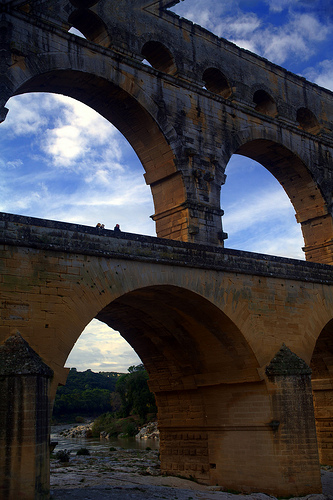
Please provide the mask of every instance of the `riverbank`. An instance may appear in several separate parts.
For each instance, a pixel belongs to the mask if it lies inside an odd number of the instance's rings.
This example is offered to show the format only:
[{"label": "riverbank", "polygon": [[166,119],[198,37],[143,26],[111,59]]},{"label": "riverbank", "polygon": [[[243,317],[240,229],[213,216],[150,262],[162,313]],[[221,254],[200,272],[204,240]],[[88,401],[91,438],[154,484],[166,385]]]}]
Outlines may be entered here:
[{"label": "riverbank", "polygon": [[[152,499],[193,500],[275,500],[275,497],[259,493],[248,495],[237,495],[223,491],[223,487],[209,487],[178,477],[160,475],[158,455],[158,450],[137,450],[115,449],[111,447],[109,451],[92,453],[88,456],[81,456],[73,455],[68,463],[62,463],[54,458],[51,459],[51,494],[53,500],[148,500]],[[303,498],[309,500],[333,500],[333,472],[331,466],[322,470],[323,494],[309,495]]]},{"label": "riverbank", "polygon": [[[71,451],[68,464],[61,462],[52,455],[50,467],[51,475],[51,494],[53,500],[148,500],[152,499],[189,500],[277,500],[273,496],[257,493],[250,495],[236,495],[223,490],[223,487],[210,487],[179,477],[161,475],[160,470],[158,451],[158,434],[156,434],[156,425],[152,423],[142,429],[137,439],[132,438],[133,449],[129,440],[113,442],[106,439],[87,439],[90,423],[83,426],[58,426],[56,439],[63,438],[62,446],[57,446],[55,451],[66,448]],[[323,467],[321,471],[323,488],[323,494],[309,495],[303,498],[307,500],[333,500],[333,467]],[[84,447],[89,448],[89,456],[77,455],[77,451]],[[155,439],[146,439],[154,435]],[[153,442],[155,446],[150,447]]]}]

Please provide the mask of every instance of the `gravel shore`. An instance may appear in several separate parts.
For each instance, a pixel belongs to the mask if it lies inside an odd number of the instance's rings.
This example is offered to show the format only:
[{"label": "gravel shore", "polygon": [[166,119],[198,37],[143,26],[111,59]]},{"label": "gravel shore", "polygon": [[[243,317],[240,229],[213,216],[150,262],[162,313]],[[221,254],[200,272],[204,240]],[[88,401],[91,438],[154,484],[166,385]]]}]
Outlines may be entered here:
[{"label": "gravel shore", "polygon": [[[107,453],[94,453],[88,456],[79,456],[73,455],[68,463],[62,463],[55,459],[51,459],[51,499],[56,500],[148,500],[152,499],[189,500],[274,500],[275,497],[259,493],[247,495],[229,493],[221,490],[223,488],[205,486],[182,478],[160,475],[157,451],[129,450],[118,449]],[[327,467],[321,470],[323,489],[323,494],[309,495],[303,499],[320,500],[333,500],[333,468]]]}]

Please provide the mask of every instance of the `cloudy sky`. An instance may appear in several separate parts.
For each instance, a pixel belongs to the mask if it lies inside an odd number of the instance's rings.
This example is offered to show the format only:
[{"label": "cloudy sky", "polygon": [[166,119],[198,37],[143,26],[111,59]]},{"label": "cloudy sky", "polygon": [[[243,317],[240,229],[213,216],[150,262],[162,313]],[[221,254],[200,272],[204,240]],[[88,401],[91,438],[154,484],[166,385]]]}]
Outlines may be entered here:
[{"label": "cloudy sky", "polygon": [[[7,104],[9,111],[7,118],[0,126],[0,211],[95,226],[97,222],[103,222],[108,229],[119,223],[123,231],[155,235],[154,223],[149,216],[154,213],[149,187],[145,185],[142,166],[124,137],[108,122],[88,107],[65,96],[46,94],[28,94],[11,98]],[[324,87],[333,90],[333,0],[184,0],[172,9],[176,13],[235,43],[264,57]],[[223,227],[228,234],[227,247],[301,259],[303,242],[299,225],[295,221],[294,212],[287,196],[276,180],[260,165],[253,161],[234,155],[226,169],[227,181],[222,188],[221,205],[225,212]],[[83,369],[126,371],[129,366],[141,361],[117,332],[95,320],[87,326],[67,360],[67,366]]]}]

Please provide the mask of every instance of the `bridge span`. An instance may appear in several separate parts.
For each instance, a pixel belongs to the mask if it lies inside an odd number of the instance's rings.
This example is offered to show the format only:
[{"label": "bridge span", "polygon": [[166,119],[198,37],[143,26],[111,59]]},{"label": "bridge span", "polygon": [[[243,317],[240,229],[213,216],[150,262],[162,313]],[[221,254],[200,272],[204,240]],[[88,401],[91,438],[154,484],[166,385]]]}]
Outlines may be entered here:
[{"label": "bridge span", "polygon": [[164,473],[193,477],[201,482],[241,491],[260,491],[280,496],[308,494],[321,491],[319,462],[333,463],[333,440],[330,433],[333,356],[333,277],[332,266],[227,249],[220,247],[169,240],[1,213],[0,217],[1,263],[0,381],[2,394],[0,409],[1,432],[0,453],[3,468],[0,489],[3,498],[47,498],[49,485],[49,419],[56,388],[67,379],[66,359],[86,325],[95,318],[118,330],[139,355],[149,372],[150,386],[156,396],[161,437],[161,468]]}]

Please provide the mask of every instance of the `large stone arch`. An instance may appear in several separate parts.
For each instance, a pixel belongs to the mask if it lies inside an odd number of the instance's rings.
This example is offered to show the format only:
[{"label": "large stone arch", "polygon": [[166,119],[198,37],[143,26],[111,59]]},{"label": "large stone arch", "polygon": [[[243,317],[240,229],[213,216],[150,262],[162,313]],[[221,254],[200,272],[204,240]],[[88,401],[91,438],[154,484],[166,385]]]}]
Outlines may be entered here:
[{"label": "large stone arch", "polygon": [[188,289],[172,285],[156,285],[137,289],[120,296],[100,311],[96,317],[121,333],[140,356],[151,375],[153,387],[160,388],[166,387],[183,389],[189,383],[195,385],[208,375],[216,382],[235,383],[250,378],[259,380],[257,372],[258,364],[252,350],[236,325],[222,310],[202,296]]},{"label": "large stone arch", "polygon": [[[69,330],[66,335],[73,347],[75,339],[74,330],[78,333],[94,310],[99,309],[95,317],[120,332],[141,358],[149,374],[149,384],[156,397],[160,434],[161,469],[164,473],[193,477],[204,483],[213,484],[223,469],[229,466],[229,451],[228,440],[233,439],[247,419],[251,427],[253,418],[259,420],[262,427],[270,420],[270,402],[266,387],[258,372],[259,364],[250,345],[233,320],[208,298],[192,290],[184,274],[173,278],[171,269],[165,284],[145,285],[149,278],[132,272],[132,265],[116,266],[118,274],[112,286],[114,292],[110,294],[106,289],[111,277],[107,276],[99,284],[99,289],[104,291],[91,307],[92,299],[98,290],[90,290],[88,285],[83,295],[85,303],[82,307],[87,316],[78,318],[71,314]],[[244,415],[252,397],[258,398],[263,408],[262,415],[249,413],[249,418]],[[266,436],[264,431],[256,440],[265,442]],[[223,432],[223,439],[216,438],[216,432]],[[112,295],[114,300],[107,301]],[[126,279],[128,271],[131,277]]]},{"label": "large stone arch", "polygon": [[[149,383],[156,396],[160,434],[161,469],[166,473],[177,471],[181,475],[189,477],[193,476],[203,483],[212,483],[219,467],[225,467],[219,456],[228,454],[226,443],[216,441],[214,425],[233,425],[238,413],[247,403],[247,396],[241,396],[247,381],[252,381],[251,391],[264,399],[267,406],[265,410],[269,415],[268,399],[265,387],[258,374],[258,362],[251,348],[234,322],[219,308],[201,295],[183,287],[165,284],[138,288],[120,296],[100,311],[96,317],[119,331],[138,353],[149,373]],[[184,455],[188,456],[184,463]]]},{"label": "large stone arch", "polygon": [[[15,95],[31,92],[49,92],[66,95],[82,102],[96,111],[113,124],[124,136],[132,146],[143,166],[146,183],[150,185],[155,209],[155,213],[167,212],[173,209],[174,205],[186,202],[186,191],[182,174],[176,167],[177,136],[173,128],[152,98],[142,91],[132,76],[116,71],[113,82],[95,74],[75,69],[55,69],[31,77],[19,85],[14,94]],[[156,235],[165,237],[165,221],[156,220]],[[169,237],[173,237],[171,223],[170,232]]]},{"label": "large stone arch", "polygon": [[300,151],[293,144],[291,137],[286,138],[280,137],[272,130],[267,130],[262,127],[257,127],[256,131],[252,130],[236,135],[233,142],[232,154],[236,153],[250,158],[263,165],[279,182],[287,194],[295,210],[296,221],[300,223],[305,244],[303,249],[307,260],[312,260],[316,262],[331,263],[330,244],[333,238],[333,222],[330,210],[330,201],[321,189],[320,185],[313,175],[307,163],[310,158],[304,158],[306,151]]}]

